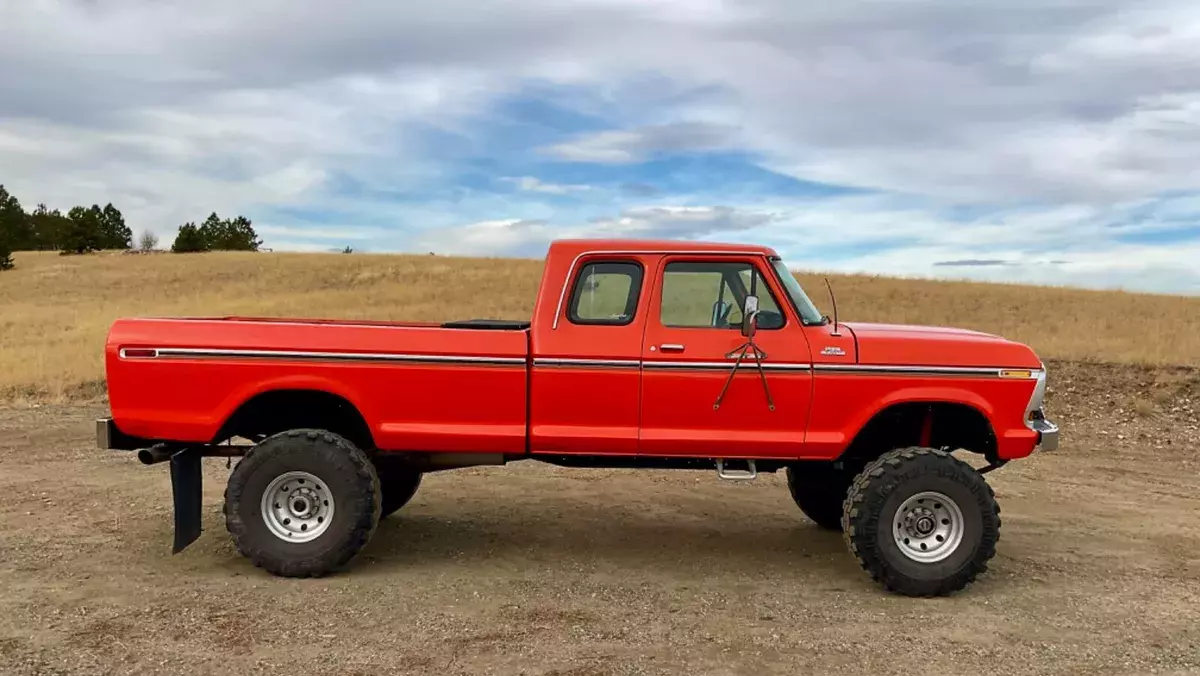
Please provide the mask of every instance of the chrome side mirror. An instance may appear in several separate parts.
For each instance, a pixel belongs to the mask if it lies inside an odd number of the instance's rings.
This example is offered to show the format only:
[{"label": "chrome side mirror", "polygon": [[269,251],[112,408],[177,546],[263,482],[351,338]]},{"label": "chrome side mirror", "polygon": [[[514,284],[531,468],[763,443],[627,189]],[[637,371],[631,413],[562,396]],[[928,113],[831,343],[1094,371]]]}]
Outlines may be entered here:
[{"label": "chrome side mirror", "polygon": [[756,332],[757,328],[758,300],[756,296],[747,296],[745,300],[745,305],[743,311],[743,318],[741,330],[741,334],[745,337],[752,338]]}]

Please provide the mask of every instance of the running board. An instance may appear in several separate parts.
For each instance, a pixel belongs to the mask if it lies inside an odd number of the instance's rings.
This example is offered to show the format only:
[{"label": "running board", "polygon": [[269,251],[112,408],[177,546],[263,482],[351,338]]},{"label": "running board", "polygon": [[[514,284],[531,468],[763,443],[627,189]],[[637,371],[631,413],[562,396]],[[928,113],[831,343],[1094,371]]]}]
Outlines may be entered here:
[{"label": "running board", "polygon": [[728,470],[725,466],[725,460],[716,459],[716,469],[718,477],[723,480],[738,481],[747,481],[757,479],[757,470],[754,460],[734,461],[735,462],[745,462],[747,470]]}]

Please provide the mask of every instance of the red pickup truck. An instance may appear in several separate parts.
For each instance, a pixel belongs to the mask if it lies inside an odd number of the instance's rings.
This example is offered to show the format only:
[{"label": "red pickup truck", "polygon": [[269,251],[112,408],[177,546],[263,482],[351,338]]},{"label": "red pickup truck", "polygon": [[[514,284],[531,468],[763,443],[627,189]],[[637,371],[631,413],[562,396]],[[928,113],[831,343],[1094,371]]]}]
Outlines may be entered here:
[{"label": "red pickup truck", "polygon": [[[963,588],[983,572],[996,551],[1000,512],[982,474],[1036,450],[1056,448],[1059,429],[1042,414],[1047,370],[1030,348],[986,333],[945,328],[839,322],[820,313],[774,250],[760,246],[646,241],[569,240],[551,244],[531,321],[472,320],[435,324],[234,317],[120,319],[111,327],[105,349],[111,416],[96,424],[99,447],[134,451],[146,465],[169,460],[175,507],[175,552],[200,535],[201,457],[239,457],[225,492],[226,525],[241,553],[274,575],[320,576],[352,560],[382,519],[410,500],[426,472],[531,459],[570,467],[714,469],[722,479],[744,480],[783,469],[794,501],[818,526],[840,531],[861,566],[887,589],[907,595],[941,595]],[[979,454],[988,464],[979,470],[950,454],[960,450]]]}]

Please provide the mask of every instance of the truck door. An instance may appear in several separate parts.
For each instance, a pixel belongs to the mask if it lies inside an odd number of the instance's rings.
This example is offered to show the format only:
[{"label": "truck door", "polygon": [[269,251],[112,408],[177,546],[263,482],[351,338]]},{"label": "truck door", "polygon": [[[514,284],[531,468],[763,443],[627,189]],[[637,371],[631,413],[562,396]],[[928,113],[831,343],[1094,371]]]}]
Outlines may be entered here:
[{"label": "truck door", "polygon": [[536,314],[533,328],[536,351],[530,376],[530,452],[535,454],[636,455],[640,409],[640,350],[647,312],[648,284],[655,256],[599,254],[583,254],[568,271],[565,291],[553,317],[543,318]]},{"label": "truck door", "polygon": [[[799,320],[762,256],[739,256],[667,256],[660,261],[648,309],[641,357],[643,362],[640,455],[730,458],[801,458],[813,385],[809,348]],[[755,294],[760,312],[755,343],[765,354],[761,376],[750,351],[730,379],[737,355],[747,342],[740,331],[745,298]]]}]

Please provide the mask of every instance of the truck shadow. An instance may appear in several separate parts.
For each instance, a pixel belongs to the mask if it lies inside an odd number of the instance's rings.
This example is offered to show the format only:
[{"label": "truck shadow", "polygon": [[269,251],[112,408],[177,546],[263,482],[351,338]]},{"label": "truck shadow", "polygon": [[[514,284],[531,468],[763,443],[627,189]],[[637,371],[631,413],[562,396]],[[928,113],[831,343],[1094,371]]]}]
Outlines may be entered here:
[{"label": "truck shadow", "polygon": [[381,571],[477,564],[489,567],[565,567],[583,570],[612,567],[634,571],[647,569],[683,575],[745,575],[752,570],[755,577],[793,577],[798,568],[838,585],[856,580],[862,574],[838,533],[825,531],[798,515],[776,515],[771,519],[723,518],[702,519],[695,515],[649,513],[562,502],[556,512],[507,507],[501,511],[405,509],[383,521],[360,557],[371,565],[353,564],[349,567]]}]

